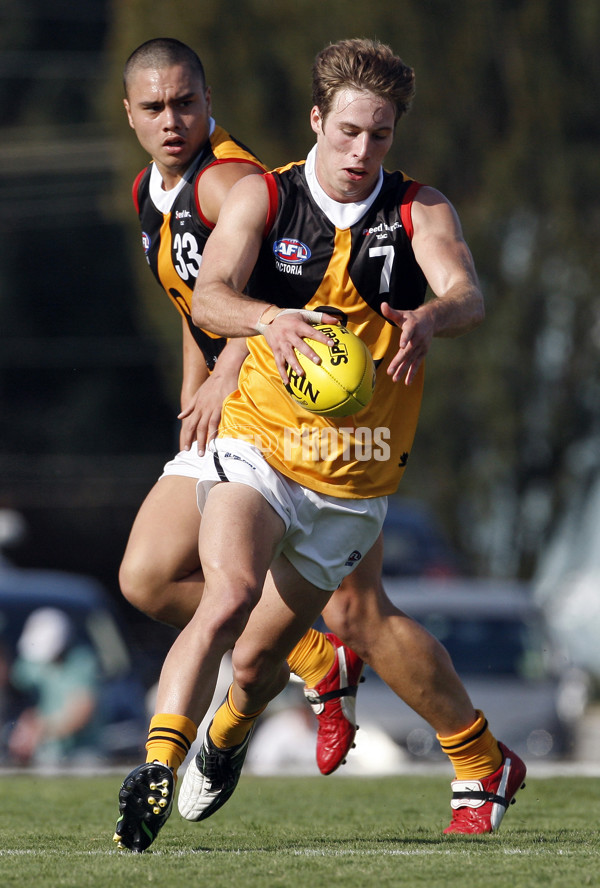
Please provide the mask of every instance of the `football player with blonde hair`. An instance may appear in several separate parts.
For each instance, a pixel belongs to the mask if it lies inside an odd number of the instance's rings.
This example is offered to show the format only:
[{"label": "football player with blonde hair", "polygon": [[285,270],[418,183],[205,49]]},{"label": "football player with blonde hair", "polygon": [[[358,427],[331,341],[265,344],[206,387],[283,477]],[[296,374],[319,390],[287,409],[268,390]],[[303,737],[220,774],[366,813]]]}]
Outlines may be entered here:
[{"label": "football player with blonde hair", "polygon": [[[493,737],[483,713],[473,707],[443,648],[404,614],[391,607],[381,585],[381,530],[389,495],[395,493],[411,451],[421,403],[425,358],[435,337],[457,337],[479,326],[485,310],[476,271],[455,210],[441,193],[398,171],[388,174],[383,167],[400,116],[409,106],[414,87],[412,70],[377,41],[351,40],[329,46],[317,57],[313,71],[314,101],[309,120],[317,141],[306,159],[260,176],[245,176],[230,190],[205,249],[193,296],[192,317],[198,327],[230,340],[247,339],[249,354],[241,369],[237,390],[224,401],[219,433],[198,462],[198,502],[203,515],[198,547],[205,580],[202,601],[168,653],[162,670],[152,725],[171,720],[199,724],[210,702],[222,653],[233,648],[234,679],[225,705],[218,711],[201,749],[184,774],[178,810],[189,820],[204,820],[225,803],[237,785],[256,715],[281,691],[290,676],[285,657],[321,612],[339,637],[369,663],[391,687],[431,723],[454,768],[452,820],[445,832],[484,833],[497,829],[526,774],[522,760]],[[317,360],[308,340],[323,336],[312,326],[319,317],[335,322],[324,306],[343,311],[351,329],[368,345],[378,370],[374,398],[350,423],[314,415],[292,401],[285,389],[288,367],[302,375],[297,352]],[[284,454],[284,431],[298,432],[305,426],[316,431],[340,428],[339,444],[324,462],[299,448]],[[353,433],[361,429],[386,430],[392,458],[369,461],[353,444]],[[134,828],[141,809],[135,770],[125,782],[121,797],[122,822]],[[284,238],[303,244],[301,273],[291,273],[277,248]],[[144,811],[149,845],[169,815],[170,805]],[[168,761],[155,761],[155,785],[163,785],[169,799],[173,783]],[[359,583],[368,564],[371,585]]]}]

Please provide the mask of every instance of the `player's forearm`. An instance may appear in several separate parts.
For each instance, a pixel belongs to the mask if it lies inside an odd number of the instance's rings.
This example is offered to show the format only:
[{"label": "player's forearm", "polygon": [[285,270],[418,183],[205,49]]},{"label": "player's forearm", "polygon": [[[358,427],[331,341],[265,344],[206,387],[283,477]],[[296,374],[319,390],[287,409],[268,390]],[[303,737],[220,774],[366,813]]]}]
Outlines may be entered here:
[{"label": "player's forearm", "polygon": [[236,380],[244,360],[249,353],[245,338],[237,338],[229,340],[219,357],[213,371],[213,376],[227,378],[235,378]]},{"label": "player's forearm", "polygon": [[183,371],[180,401],[182,410],[186,409],[200,387],[208,379],[209,373],[203,353],[193,338],[188,325],[187,319],[182,319]]},{"label": "player's forearm", "polygon": [[270,303],[254,300],[220,282],[204,284],[201,292],[196,290],[193,297],[192,318],[195,325],[229,339],[253,336],[257,334],[257,324],[264,311],[269,307]]},{"label": "player's forearm", "polygon": [[483,322],[485,315],[484,301],[478,285],[461,283],[454,286],[442,296],[434,298],[425,303],[422,310],[430,314],[433,325],[433,336],[441,338],[454,338],[465,334],[476,328]]}]

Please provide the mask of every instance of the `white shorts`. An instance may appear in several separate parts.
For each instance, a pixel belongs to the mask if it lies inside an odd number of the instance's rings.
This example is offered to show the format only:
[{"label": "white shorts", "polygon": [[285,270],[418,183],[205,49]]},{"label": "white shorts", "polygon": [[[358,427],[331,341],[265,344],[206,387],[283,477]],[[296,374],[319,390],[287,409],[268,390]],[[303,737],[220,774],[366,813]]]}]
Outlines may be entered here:
[{"label": "white shorts", "polygon": [[181,451],[172,459],[165,464],[161,477],[171,475],[189,477],[198,480],[201,476],[203,471],[202,466],[202,458],[198,453],[197,442],[194,442],[189,451]]},{"label": "white shorts", "polygon": [[269,465],[258,448],[241,439],[217,438],[211,442],[204,456],[199,456],[195,444],[191,451],[181,452],[165,466],[163,474],[173,474],[196,478],[198,506],[202,513],[210,489],[217,483],[230,481],[251,486],[262,495],[282,519],[286,528],[279,549],[304,578],[320,589],[332,592],[368,552],[378,537],[387,511],[387,497],[360,499],[347,499],[320,494],[288,478]]}]

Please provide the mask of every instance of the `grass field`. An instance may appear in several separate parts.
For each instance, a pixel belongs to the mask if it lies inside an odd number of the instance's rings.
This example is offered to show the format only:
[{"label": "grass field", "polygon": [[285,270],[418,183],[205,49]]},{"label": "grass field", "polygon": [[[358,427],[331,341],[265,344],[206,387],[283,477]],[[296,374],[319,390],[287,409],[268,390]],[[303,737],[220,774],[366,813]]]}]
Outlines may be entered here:
[{"label": "grass field", "polygon": [[449,820],[449,787],[446,777],[340,778],[243,778],[233,799],[205,824],[188,824],[175,811],[151,849],[141,856],[117,851],[112,841],[120,776],[84,777],[50,777],[4,774],[0,820],[0,886],[26,888],[136,888],[140,886],[223,888],[308,888],[412,886],[479,888],[522,888],[541,885],[580,888],[587,885],[600,886],[600,778],[531,778],[510,809],[498,834],[480,837],[442,836],[442,830]]}]

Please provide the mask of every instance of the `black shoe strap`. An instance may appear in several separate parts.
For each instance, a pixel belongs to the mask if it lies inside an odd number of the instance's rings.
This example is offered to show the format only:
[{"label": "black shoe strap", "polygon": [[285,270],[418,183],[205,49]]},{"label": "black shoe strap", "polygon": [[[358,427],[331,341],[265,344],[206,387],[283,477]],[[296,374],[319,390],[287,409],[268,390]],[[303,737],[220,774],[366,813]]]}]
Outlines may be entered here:
[{"label": "black shoe strap", "polygon": [[310,703],[324,703],[334,699],[349,696],[357,697],[357,686],[350,686],[325,693],[321,695],[312,695],[314,694],[307,695],[307,698]]},{"label": "black shoe strap", "polygon": [[481,791],[470,790],[466,791],[453,791],[453,800],[475,800],[484,802],[492,802],[507,807],[508,803],[505,798],[486,791]]}]

